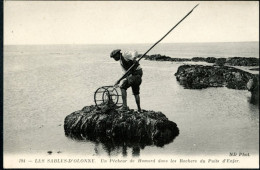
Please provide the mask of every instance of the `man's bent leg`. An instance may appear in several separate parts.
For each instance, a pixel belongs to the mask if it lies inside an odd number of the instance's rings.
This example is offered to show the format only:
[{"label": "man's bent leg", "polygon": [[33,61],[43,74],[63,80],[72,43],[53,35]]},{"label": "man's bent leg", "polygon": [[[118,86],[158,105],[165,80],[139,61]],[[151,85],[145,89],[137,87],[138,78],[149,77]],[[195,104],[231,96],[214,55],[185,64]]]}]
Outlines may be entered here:
[{"label": "man's bent leg", "polygon": [[136,102],[138,109],[138,111],[141,111],[140,102],[140,98],[139,93],[138,95],[134,95],[135,97]]},{"label": "man's bent leg", "polygon": [[126,80],[125,79],[120,87],[122,95],[123,107],[123,108],[127,108],[127,90],[130,86],[127,79]]},{"label": "man's bent leg", "polygon": [[135,97],[135,99],[137,106],[139,112],[141,112],[140,99],[139,92],[140,94],[140,85],[142,81],[141,77],[139,76],[135,76],[136,80],[136,84],[133,85],[132,88],[133,93]]},{"label": "man's bent leg", "polygon": [[126,90],[121,88],[122,98],[123,103],[123,107],[125,107],[126,109],[127,105],[127,91]]}]

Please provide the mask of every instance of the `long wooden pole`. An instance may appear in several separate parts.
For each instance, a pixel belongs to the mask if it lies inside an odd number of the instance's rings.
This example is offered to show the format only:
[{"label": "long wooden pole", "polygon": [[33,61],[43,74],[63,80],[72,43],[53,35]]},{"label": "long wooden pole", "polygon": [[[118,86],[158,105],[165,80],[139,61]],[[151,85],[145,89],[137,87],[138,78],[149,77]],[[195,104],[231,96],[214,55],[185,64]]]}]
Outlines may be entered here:
[{"label": "long wooden pole", "polygon": [[[153,48],[162,40],[176,27],[192,12],[199,4],[198,4],[187,14],[174,26],[159,40],[144,53],[137,61],[138,62]],[[126,72],[117,82],[119,82],[125,77],[129,74],[130,70],[134,67],[136,63],[132,65]]]}]

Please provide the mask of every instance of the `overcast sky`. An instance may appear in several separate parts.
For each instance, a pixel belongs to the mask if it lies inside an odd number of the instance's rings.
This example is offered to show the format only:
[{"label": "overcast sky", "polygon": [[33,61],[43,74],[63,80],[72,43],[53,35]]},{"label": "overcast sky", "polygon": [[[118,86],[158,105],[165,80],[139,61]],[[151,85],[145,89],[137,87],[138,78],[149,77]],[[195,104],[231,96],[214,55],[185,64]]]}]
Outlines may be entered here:
[{"label": "overcast sky", "polygon": [[196,4],[201,3],[193,12],[162,41],[162,43],[179,42],[226,42],[249,41],[258,41],[259,35],[259,1],[231,1],[227,2],[223,1],[210,2],[200,1],[189,1],[185,2],[179,1],[176,2],[172,1],[115,1],[114,2],[100,1],[48,1],[44,2],[28,1],[4,1],[4,44],[100,44],[133,43],[155,43],[192,9]]}]

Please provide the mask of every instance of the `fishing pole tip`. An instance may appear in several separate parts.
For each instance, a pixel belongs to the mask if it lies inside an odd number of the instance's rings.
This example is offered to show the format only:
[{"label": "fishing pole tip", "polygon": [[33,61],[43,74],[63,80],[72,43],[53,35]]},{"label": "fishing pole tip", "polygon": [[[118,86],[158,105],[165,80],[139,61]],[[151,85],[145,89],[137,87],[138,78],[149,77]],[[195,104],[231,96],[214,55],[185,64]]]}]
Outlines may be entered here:
[{"label": "fishing pole tip", "polygon": [[199,3],[194,7],[195,9],[199,4]]},{"label": "fishing pole tip", "polygon": [[190,11],[192,11],[200,4],[198,4]]}]

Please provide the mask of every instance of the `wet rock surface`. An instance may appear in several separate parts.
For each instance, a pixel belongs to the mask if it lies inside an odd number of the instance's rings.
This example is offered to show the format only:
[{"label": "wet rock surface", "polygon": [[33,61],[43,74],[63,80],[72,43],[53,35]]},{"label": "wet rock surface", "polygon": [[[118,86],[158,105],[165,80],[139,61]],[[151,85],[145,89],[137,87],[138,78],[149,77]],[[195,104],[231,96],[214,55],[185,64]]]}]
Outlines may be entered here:
[{"label": "wet rock surface", "polygon": [[144,111],[143,113],[139,113],[133,110],[124,111],[120,111],[110,107],[106,105],[99,107],[93,106],[87,106],[80,110],[72,113],[66,117],[64,121],[64,125],[65,135],[68,137],[79,140],[84,140],[103,143],[110,150],[112,148],[116,148],[116,146],[125,146],[137,148],[143,148],[148,145],[163,146],[173,141],[175,137],[179,135],[179,130],[176,123],[169,120],[164,114],[160,112],[150,111]]},{"label": "wet rock surface", "polygon": [[146,55],[145,54],[144,59],[148,60],[159,61],[163,61],[182,62],[188,61],[199,62],[203,62],[212,63],[216,65],[220,65],[241,66],[259,66],[259,58],[243,57],[234,57],[224,58],[206,57],[202,57],[184,58],[173,58],[168,56],[157,54],[153,54],[155,55]]},{"label": "wet rock surface", "polygon": [[236,68],[225,66],[213,66],[193,65],[184,65],[180,66],[175,74],[177,81],[186,88],[193,89],[200,89],[210,87],[226,87],[231,89],[246,90],[247,88],[247,84],[250,79],[252,79],[258,75],[255,75],[242,70],[240,70]]}]

